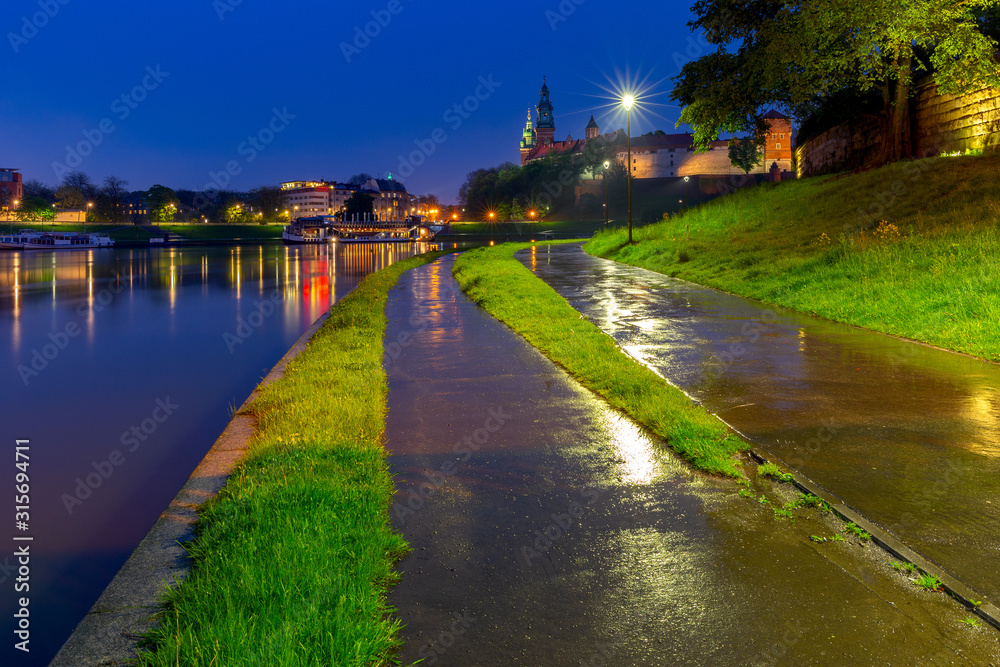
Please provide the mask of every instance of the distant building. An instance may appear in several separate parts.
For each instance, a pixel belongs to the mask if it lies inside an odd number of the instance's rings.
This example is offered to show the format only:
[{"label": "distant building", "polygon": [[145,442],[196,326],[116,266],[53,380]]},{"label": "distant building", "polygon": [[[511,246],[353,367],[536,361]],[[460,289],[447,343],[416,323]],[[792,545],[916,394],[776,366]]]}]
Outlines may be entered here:
[{"label": "distant building", "polygon": [[20,169],[10,168],[0,168],[0,209],[7,211],[12,210],[16,207],[15,202],[20,202],[23,198],[23,193],[22,174],[19,173]]},{"label": "distant building", "polygon": [[411,199],[404,185],[390,176],[386,179],[372,179],[360,186],[322,181],[296,181],[281,183],[284,208],[289,211],[292,218],[309,217],[324,215],[335,215],[342,212],[347,201],[356,191],[373,197],[375,213],[380,220],[402,220],[410,213]]},{"label": "distant building", "polygon": [[[660,134],[631,138],[632,178],[654,178],[700,176],[717,176],[743,173],[740,168],[732,165],[728,152],[729,142],[725,140],[713,142],[709,152],[696,153],[693,134]],[[553,155],[582,154],[589,142],[598,141],[613,147],[616,160],[624,166],[628,160],[628,138],[623,130],[601,136],[599,127],[592,114],[582,139],[573,139],[570,133],[565,141],[557,142],[553,139],[556,129],[549,89],[544,81],[539,96],[537,128],[533,128],[530,115],[520,143],[521,165]],[[793,128],[789,118],[776,110],[771,110],[762,117],[771,125],[762,161],[751,173],[767,174],[775,163],[783,173],[792,171]]]}]

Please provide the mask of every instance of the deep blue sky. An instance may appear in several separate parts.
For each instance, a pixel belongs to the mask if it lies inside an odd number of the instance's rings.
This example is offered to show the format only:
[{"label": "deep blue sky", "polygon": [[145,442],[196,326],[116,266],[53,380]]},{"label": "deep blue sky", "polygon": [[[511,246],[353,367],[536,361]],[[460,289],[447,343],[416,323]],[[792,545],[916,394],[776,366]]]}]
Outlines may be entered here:
[{"label": "deep blue sky", "polygon": [[[57,13],[34,35],[23,21],[42,11],[39,0],[4,0],[0,13],[3,84],[0,94],[0,167],[21,167],[25,180],[35,178],[53,185],[59,181],[51,163],[66,163],[66,147],[97,135],[103,118],[115,126],[78,166],[98,182],[110,173],[127,179],[132,190],[161,183],[174,188],[200,189],[232,160],[240,166],[229,187],[240,190],[297,179],[345,180],[355,172],[392,173],[413,193],[433,193],[450,203],[469,170],[519,159],[517,145],[529,107],[536,105],[543,74],[548,76],[557,125],[556,138],[580,137],[593,110],[604,132],[624,125],[623,113],[602,108],[605,89],[628,69],[658,83],[649,102],[669,106],[670,80],[691,48],[689,1],[626,3],[608,0],[555,0],[491,2],[398,0],[401,10],[349,64],[339,45],[354,42],[355,28],[373,20],[371,12],[386,11],[390,1],[277,3],[252,0],[180,0],[173,2],[88,2],[76,0],[40,0]],[[251,163],[239,145],[270,123],[275,108],[296,116]],[[476,92],[479,76],[501,84],[456,130],[442,115]],[[659,128],[671,132],[679,111],[672,107],[647,105],[645,113],[633,117],[633,135]],[[399,175],[400,157],[418,149],[413,141],[428,139],[438,127],[448,137],[409,177]],[[154,88],[122,119],[126,105],[114,101],[144,81]],[[157,86],[146,70],[158,68],[167,75]],[[551,26],[552,15],[566,18]]]}]

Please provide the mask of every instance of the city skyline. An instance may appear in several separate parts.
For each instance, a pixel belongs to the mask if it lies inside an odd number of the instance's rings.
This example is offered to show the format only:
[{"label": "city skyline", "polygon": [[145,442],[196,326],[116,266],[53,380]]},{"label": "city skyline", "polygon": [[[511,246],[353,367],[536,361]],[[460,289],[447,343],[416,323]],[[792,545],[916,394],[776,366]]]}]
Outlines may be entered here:
[{"label": "city skyline", "polygon": [[345,180],[358,171],[397,177],[414,193],[436,194],[444,203],[454,201],[467,172],[518,159],[517,145],[527,107],[535,105],[544,75],[552,89],[558,139],[581,136],[591,113],[609,130],[625,123],[608,92],[627,76],[646,80],[656,98],[642,117],[633,117],[633,134],[659,129],[671,132],[679,111],[668,106],[672,78],[684,62],[707,51],[689,32],[686,5],[643,7],[643,25],[663,26],[646,36],[637,35],[634,21],[608,22],[613,5],[603,2],[511,3],[491,12],[459,2],[437,3],[432,13],[403,0],[346,8],[308,2],[294,15],[231,0],[178,3],[169,15],[153,7],[130,6],[103,13],[58,0],[19,1],[6,5],[3,18],[8,84],[0,98],[0,118],[9,129],[2,162],[21,169],[25,179],[56,185],[66,170],[81,169],[98,182],[110,173],[126,179],[133,191],[159,183],[178,189],[202,190],[211,185],[242,191],[296,179]]}]

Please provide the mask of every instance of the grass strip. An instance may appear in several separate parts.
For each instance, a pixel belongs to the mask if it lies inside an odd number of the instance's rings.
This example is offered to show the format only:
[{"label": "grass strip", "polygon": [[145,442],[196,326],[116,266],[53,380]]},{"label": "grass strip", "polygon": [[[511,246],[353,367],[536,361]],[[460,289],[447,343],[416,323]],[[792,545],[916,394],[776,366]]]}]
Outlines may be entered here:
[{"label": "grass strip", "polygon": [[442,253],[430,253],[397,263],[366,278],[355,290],[337,304],[306,350],[289,364],[283,378],[263,389],[250,408],[258,421],[258,431],[246,455],[219,495],[203,507],[194,542],[189,547],[194,566],[190,576],[168,595],[166,610],[148,638],[154,649],[141,655],[142,665],[379,665],[393,663],[400,623],[387,603],[386,590],[398,577],[393,568],[409,547],[389,526],[388,509],[394,490],[383,447],[387,384],[382,366],[387,294],[403,272],[437,259]]},{"label": "grass strip", "polygon": [[806,179],[774,185],[759,186],[715,200],[667,221],[635,229],[635,244],[628,246],[626,233],[618,229],[599,233],[584,247],[591,254],[626,263],[822,317],[933,344],[1000,362],[1000,154],[983,157],[944,157],[902,162],[864,173]]},{"label": "grass strip", "polygon": [[205,241],[218,240],[254,239],[280,239],[284,228],[283,224],[250,225],[232,224],[168,224],[160,223],[156,226],[163,230],[170,232],[191,240]]},{"label": "grass strip", "polygon": [[512,328],[553,361],[566,369],[580,382],[666,440],[669,446],[702,471],[734,477],[740,476],[734,453],[749,447],[722,423],[652,371],[622,352],[613,340],[578,312],[563,298],[514,258],[514,252],[533,245],[526,243],[475,249],[460,256],[454,265],[453,274],[465,292],[489,313]]}]

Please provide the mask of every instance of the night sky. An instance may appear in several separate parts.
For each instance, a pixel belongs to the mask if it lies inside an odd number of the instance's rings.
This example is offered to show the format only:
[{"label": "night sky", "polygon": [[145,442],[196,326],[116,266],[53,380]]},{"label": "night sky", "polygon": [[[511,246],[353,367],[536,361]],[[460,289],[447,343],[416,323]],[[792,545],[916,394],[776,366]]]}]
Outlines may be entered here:
[{"label": "night sky", "polygon": [[[174,2],[85,2],[81,0],[5,0],[1,8],[3,85],[0,95],[0,167],[21,168],[25,177],[54,185],[61,180],[53,163],[81,169],[98,182],[111,173],[128,180],[130,189],[146,189],[157,182],[178,189],[202,189],[213,181],[237,190],[299,179],[345,180],[360,171],[397,177],[414,194],[433,193],[452,203],[468,171],[519,159],[518,144],[529,107],[536,105],[543,74],[548,76],[559,139],[582,137],[592,111],[604,132],[624,126],[624,113],[612,106],[608,90],[630,79],[647,82],[644,110],[633,114],[633,135],[659,128],[671,133],[680,110],[669,105],[670,80],[686,59],[702,55],[688,28],[690,1],[628,3],[600,0],[557,0],[492,2],[395,0],[278,3],[249,0],[181,0]],[[368,23],[374,38],[355,39]],[[400,164],[415,151],[419,164]],[[67,152],[81,143],[86,156]],[[455,104],[474,109],[457,113]]]}]

